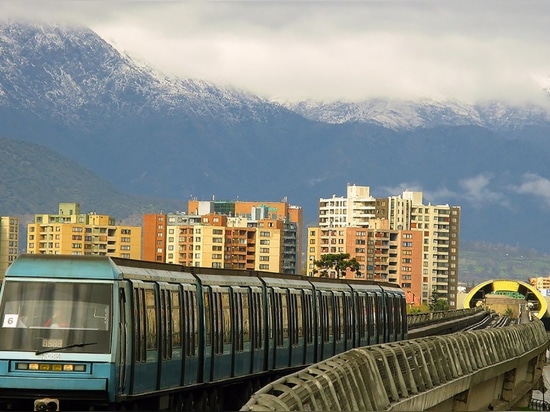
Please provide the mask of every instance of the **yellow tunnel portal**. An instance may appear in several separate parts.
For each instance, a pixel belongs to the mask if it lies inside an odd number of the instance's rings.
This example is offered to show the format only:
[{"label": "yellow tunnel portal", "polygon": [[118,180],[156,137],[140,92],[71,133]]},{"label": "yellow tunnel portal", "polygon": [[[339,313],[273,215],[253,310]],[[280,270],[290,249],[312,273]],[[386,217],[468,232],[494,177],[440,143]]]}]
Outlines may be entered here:
[{"label": "yellow tunnel portal", "polygon": [[526,297],[525,298],[526,302],[537,302],[536,311],[539,319],[545,316],[547,311],[547,300],[532,286],[524,282],[516,280],[490,280],[479,284],[471,290],[464,301],[464,308],[471,308],[476,306],[479,302],[484,300],[485,295],[498,291],[516,292]]}]

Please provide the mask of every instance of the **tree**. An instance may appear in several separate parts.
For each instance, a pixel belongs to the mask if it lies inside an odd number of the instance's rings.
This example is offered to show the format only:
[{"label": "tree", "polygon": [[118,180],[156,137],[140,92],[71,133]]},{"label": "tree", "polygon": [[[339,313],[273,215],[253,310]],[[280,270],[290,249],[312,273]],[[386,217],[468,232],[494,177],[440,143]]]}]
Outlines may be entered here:
[{"label": "tree", "polygon": [[[340,277],[342,272],[346,272],[347,269],[360,275],[359,269],[360,265],[356,258],[351,258],[350,260],[350,255],[347,253],[342,253],[338,254],[328,254],[322,255],[320,260],[314,261],[314,265],[321,270],[321,277],[328,277],[328,270],[331,269],[335,270],[337,279]],[[320,271],[315,268],[314,273],[318,273]]]},{"label": "tree", "polygon": [[431,311],[440,311],[449,310],[449,306],[448,302],[444,299],[439,298],[439,295],[436,289],[434,288],[431,295],[430,300],[429,307]]}]

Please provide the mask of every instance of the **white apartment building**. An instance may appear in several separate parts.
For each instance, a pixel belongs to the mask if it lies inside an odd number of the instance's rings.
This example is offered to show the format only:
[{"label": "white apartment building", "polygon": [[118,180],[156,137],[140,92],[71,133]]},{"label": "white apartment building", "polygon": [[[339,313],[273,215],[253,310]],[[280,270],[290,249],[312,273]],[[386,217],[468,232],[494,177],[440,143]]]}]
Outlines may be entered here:
[{"label": "white apartment building", "polygon": [[[387,219],[389,231],[419,231],[422,235],[414,237],[422,242],[422,273],[411,275],[409,279],[421,279],[421,303],[429,304],[433,290],[437,291],[438,297],[447,300],[451,308],[455,308],[457,299],[460,210],[459,206],[423,204],[423,194],[419,191],[405,191],[401,194],[384,198],[376,198],[370,195],[370,188],[366,186],[347,185],[347,196],[327,198],[321,198],[319,202],[319,228],[354,227],[376,229],[375,225]],[[399,267],[410,263],[410,258],[403,256],[393,256],[392,261]],[[353,257],[355,248],[346,251]]]}]

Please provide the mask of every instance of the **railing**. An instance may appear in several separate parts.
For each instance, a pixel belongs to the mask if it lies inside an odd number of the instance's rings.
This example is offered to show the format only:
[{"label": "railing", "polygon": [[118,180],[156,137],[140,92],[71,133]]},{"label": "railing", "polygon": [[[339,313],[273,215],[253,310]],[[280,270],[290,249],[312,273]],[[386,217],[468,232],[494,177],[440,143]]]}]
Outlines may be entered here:
[{"label": "railing", "polygon": [[[510,326],[503,328],[460,333],[357,348],[341,354],[275,381],[256,392],[240,411],[281,411],[285,410],[334,411],[426,410],[439,404],[442,400],[451,398],[467,391],[474,381],[480,382],[496,378],[519,365],[536,364],[530,370],[533,375],[537,364],[543,362],[549,338],[541,321],[537,320],[530,323]],[[526,395],[533,388],[529,386],[512,391],[513,395],[507,394],[503,397]],[[518,399],[514,398],[502,402],[507,403],[508,409],[512,408]],[[534,381],[535,375],[529,378]]]},{"label": "railing", "polygon": [[427,312],[419,313],[412,313],[407,315],[407,323],[409,328],[413,328],[444,320],[450,320],[472,315],[479,312],[483,311],[483,308],[479,307],[474,308],[458,309],[454,310],[442,311]]}]

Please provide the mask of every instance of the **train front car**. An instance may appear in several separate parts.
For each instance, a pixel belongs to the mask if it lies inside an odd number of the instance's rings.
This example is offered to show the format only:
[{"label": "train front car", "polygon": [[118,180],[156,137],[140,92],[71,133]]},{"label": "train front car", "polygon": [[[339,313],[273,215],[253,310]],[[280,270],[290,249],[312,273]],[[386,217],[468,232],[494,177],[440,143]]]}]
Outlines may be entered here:
[{"label": "train front car", "polygon": [[7,410],[82,410],[94,406],[103,407],[114,401],[116,374],[112,343],[113,315],[116,310],[113,303],[113,295],[115,291],[115,267],[109,259],[104,257],[79,257],[48,255],[21,255],[7,270],[0,297],[1,334],[0,341],[0,406]]}]

